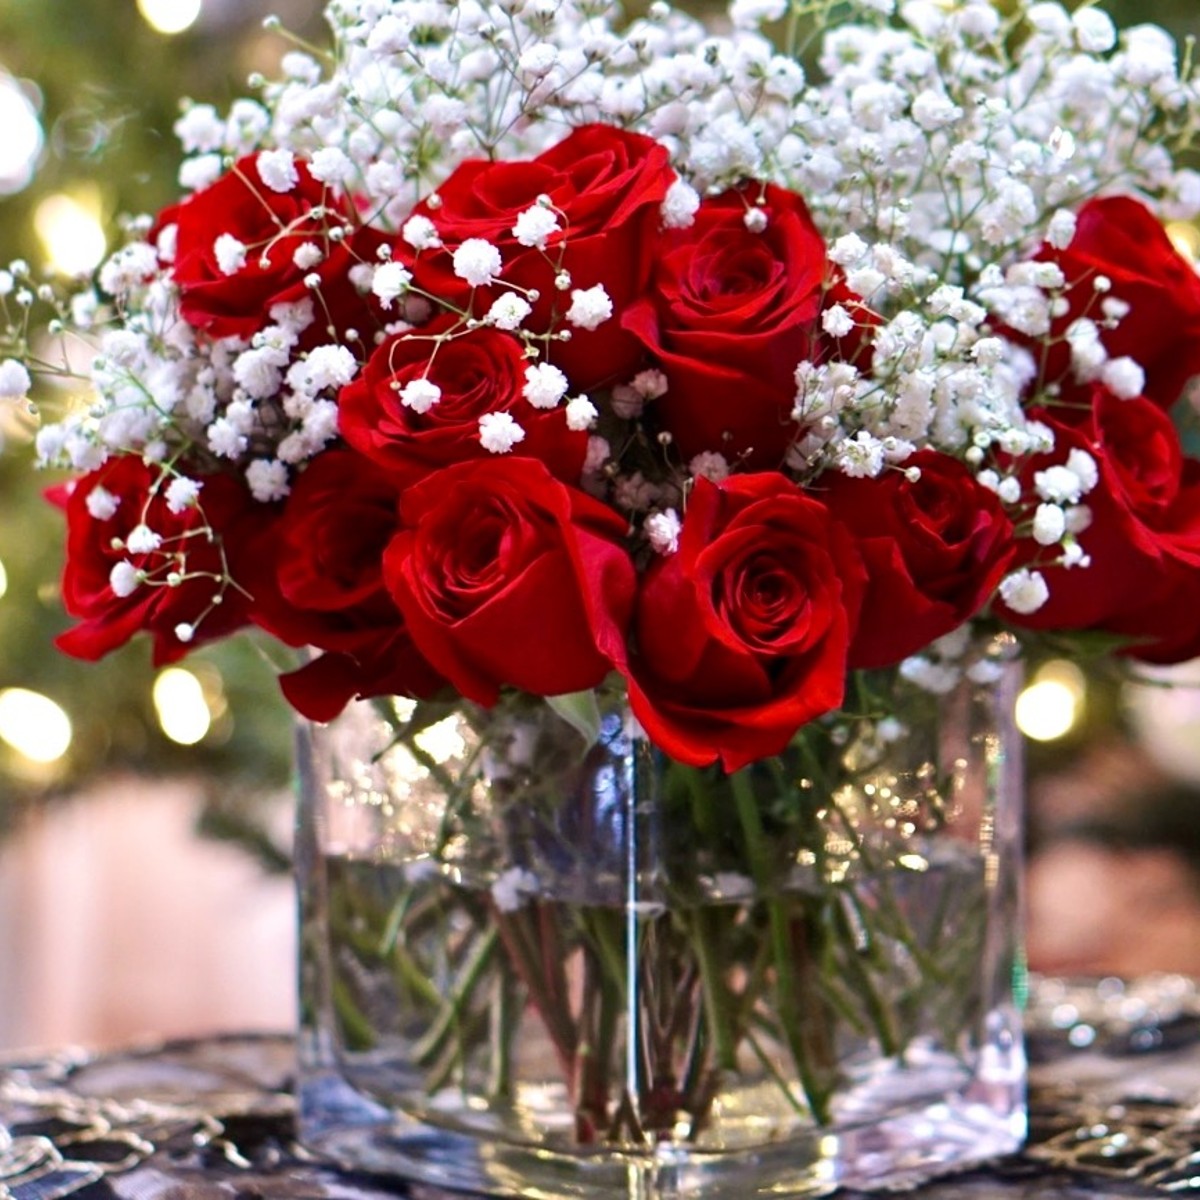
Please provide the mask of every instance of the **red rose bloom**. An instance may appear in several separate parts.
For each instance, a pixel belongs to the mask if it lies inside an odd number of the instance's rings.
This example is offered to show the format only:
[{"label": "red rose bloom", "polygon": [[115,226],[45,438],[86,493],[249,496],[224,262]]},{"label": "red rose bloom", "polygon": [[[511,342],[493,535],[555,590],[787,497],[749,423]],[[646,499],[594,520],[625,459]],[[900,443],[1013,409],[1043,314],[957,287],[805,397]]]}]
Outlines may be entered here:
[{"label": "red rose bloom", "polygon": [[[1051,338],[1062,339],[1071,323],[1082,316],[1103,322],[1102,301],[1111,297],[1131,307],[1115,328],[1103,330],[1101,339],[1111,358],[1130,356],[1146,371],[1144,394],[1166,409],[1174,405],[1188,379],[1200,373],[1200,277],[1193,266],[1179,253],[1156,217],[1142,203],[1127,197],[1110,197],[1090,201],[1078,212],[1075,236],[1065,251],[1043,246],[1038,258],[1059,264],[1069,286],[1066,295],[1070,310],[1052,322]],[[1060,340],[1050,348],[1044,377],[1052,382],[1067,376],[1070,361],[1069,348]],[[1100,276],[1109,279],[1112,288],[1099,293],[1093,284]]]},{"label": "red rose bloom", "polygon": [[[239,579],[245,548],[273,517],[274,510],[253,500],[239,479],[224,475],[205,476],[197,505],[172,514],[164,497],[165,489],[155,489],[160,474],[136,456],[119,456],[71,484],[53,490],[50,497],[64,507],[68,524],[65,568],[62,583],[63,605],[80,623],[60,636],[55,643],[69,655],[96,661],[144,630],[153,638],[155,666],[178,660],[196,645],[225,636],[249,621],[247,597],[236,587],[224,587],[220,581],[227,571]],[[125,544],[135,529],[144,525],[162,540],[156,549],[133,552]],[[176,632],[178,626],[193,626],[193,636],[185,642]],[[99,513],[111,508],[111,516],[94,516],[89,507],[89,496]],[[130,571],[144,572],[144,582],[133,583]],[[121,595],[113,587],[114,569],[126,563],[116,574]],[[217,538],[197,535],[206,525]]]},{"label": "red rose bloom", "polygon": [[[702,203],[692,227],[671,235],[657,261],[648,291],[623,314],[622,323],[662,365],[669,389],[654,405],[661,424],[671,433],[685,460],[702,451],[714,451],[757,468],[777,467],[799,430],[791,417],[796,395],[795,371],[800,362],[818,357],[819,321],[829,276],[824,243],[799,195],[771,185],[748,184]],[[749,231],[743,218],[753,204],[765,210],[769,221],[761,234]]]},{"label": "red rose bloom", "polygon": [[[277,304],[297,301],[314,294],[304,285],[305,276],[315,272],[321,280],[320,300],[314,299],[317,313],[316,328],[323,331],[330,322],[340,331],[369,317],[369,309],[346,278],[354,260],[346,246],[327,237],[328,227],[349,220],[350,214],[324,184],[313,179],[304,161],[294,163],[299,180],[287,193],[276,192],[261,181],[255,154],[243,158],[216,182],[162,213],[155,224],[158,231],[176,225],[175,250],[172,275],[180,291],[180,310],[186,322],[214,337],[249,337],[269,323],[269,310]],[[245,247],[244,261],[233,270],[237,257],[221,260],[217,242],[226,234]],[[312,246],[322,257],[314,264],[298,265],[295,256],[302,246]],[[320,207],[327,215],[312,215]]]},{"label": "red rose bloom", "polygon": [[1131,637],[1130,655],[1152,661],[1179,661],[1200,652],[1200,586],[1196,582],[1200,565],[1200,464],[1184,458],[1175,426],[1159,406],[1145,398],[1119,400],[1099,385],[1092,390],[1089,420],[1069,427],[1048,414],[1038,415],[1055,430],[1055,451],[1030,462],[1028,475],[1065,461],[1071,449],[1084,449],[1095,459],[1099,482],[1081,498],[1090,511],[1090,522],[1077,538],[1091,564],[1072,567],[1040,565],[1037,547],[1029,546],[1024,557],[1042,570],[1049,589],[1048,602],[1031,614],[1005,613],[1012,622],[1036,629],[1095,629]]},{"label": "red rose bloom", "polygon": [[876,478],[851,478],[834,472],[821,480],[824,501],[834,515],[854,533],[867,573],[868,583],[859,624],[848,656],[851,668],[874,668],[894,664],[962,624],[984,605],[1007,570],[1014,553],[1013,528],[997,496],[980,485],[962,463],[936,451],[926,449],[910,457],[903,466],[920,468],[920,479],[911,483],[902,470],[888,470]]},{"label": "red rose bloom", "polygon": [[400,489],[394,480],[352,450],[329,450],[312,460],[297,480],[274,529],[260,541],[246,582],[253,595],[253,622],[292,646],[315,646],[327,652],[306,665],[281,677],[281,688],[293,707],[313,720],[332,720],[351,698],[395,694],[427,698],[445,683],[414,648],[401,615],[383,585],[382,554],[398,527]]},{"label": "red rose bloom", "polygon": [[[438,344],[432,339],[456,323],[447,317],[411,333],[391,337],[375,350],[362,373],[339,393],[339,427],[344,438],[364,455],[395,473],[404,482],[414,481],[436,468],[490,454],[480,443],[479,417],[492,412],[508,412],[526,433],[516,452],[545,462],[553,474],[568,481],[579,480],[589,435],[568,429],[564,408],[538,410],[523,397],[527,361],[520,340],[497,329],[481,328]],[[407,384],[424,379],[440,388],[441,398],[423,414],[405,404],[400,395]]]},{"label": "red rose bloom", "polygon": [[[524,327],[539,333],[548,330],[555,309],[565,314],[571,295],[555,289],[556,273],[569,272],[572,290],[603,285],[614,305],[614,315],[592,331],[570,327],[560,318],[556,328],[572,330],[570,342],[552,342],[548,359],[564,370],[579,391],[631,376],[640,358],[639,344],[620,328],[620,312],[642,289],[649,272],[662,202],[675,178],[666,150],[651,138],[606,125],[582,126],[532,161],[473,160],[462,164],[437,190],[438,205],[420,204],[415,212],[432,220],[445,248],[421,253],[412,264],[418,284],[431,293],[465,303],[469,289],[452,271],[452,251],[470,238],[484,238],[498,248],[503,260],[502,279],[526,289],[536,289],[540,297]],[[560,225],[543,250],[522,245],[512,233],[518,216],[547,195]],[[396,258],[413,254],[402,242],[396,249]]]},{"label": "red rose bloom", "polygon": [[621,544],[628,524],[615,510],[554,479],[540,462],[522,457],[491,458],[444,468],[405,491],[400,507],[406,528],[393,539],[384,557],[384,576],[419,650],[465,697],[490,706],[503,686],[510,686],[538,695],[566,694],[595,686],[624,656],[624,638],[636,591],[634,567]]},{"label": "red rose bloom", "polygon": [[781,752],[801,725],[841,704],[849,650],[866,577],[851,537],[820,502],[777,473],[731,476],[718,486],[700,478],[690,497],[677,552],[651,564],[640,591],[635,625],[638,652],[629,669],[630,705],[652,741],[674,759],[697,766],[719,759],[729,773],[759,758]]}]

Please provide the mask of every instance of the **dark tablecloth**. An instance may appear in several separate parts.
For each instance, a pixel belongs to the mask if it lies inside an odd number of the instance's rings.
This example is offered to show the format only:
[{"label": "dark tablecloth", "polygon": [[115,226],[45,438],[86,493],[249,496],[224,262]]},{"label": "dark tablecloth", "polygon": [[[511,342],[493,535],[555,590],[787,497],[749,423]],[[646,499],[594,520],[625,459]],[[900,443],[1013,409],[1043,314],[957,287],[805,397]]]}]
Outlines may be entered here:
[{"label": "dark tablecloth", "polygon": [[[293,1070],[293,1042],[286,1036],[229,1035],[145,1047],[99,1056],[63,1053],[6,1063],[0,1070],[0,1114],[14,1130],[15,1143],[0,1177],[0,1197],[13,1200],[317,1200],[324,1197],[364,1200],[387,1197],[433,1200],[436,1190],[342,1173],[316,1161],[295,1142],[289,1088]],[[927,1184],[913,1194],[924,1200],[1013,1200],[1037,1197],[1073,1200],[1200,1193],[1200,1041],[1194,1020],[1186,1019],[1148,1039],[1096,1040],[1084,1051],[1071,1047],[1065,1027],[1033,1042],[1043,1061],[1033,1069],[1031,1140],[1023,1153],[985,1168]]]}]

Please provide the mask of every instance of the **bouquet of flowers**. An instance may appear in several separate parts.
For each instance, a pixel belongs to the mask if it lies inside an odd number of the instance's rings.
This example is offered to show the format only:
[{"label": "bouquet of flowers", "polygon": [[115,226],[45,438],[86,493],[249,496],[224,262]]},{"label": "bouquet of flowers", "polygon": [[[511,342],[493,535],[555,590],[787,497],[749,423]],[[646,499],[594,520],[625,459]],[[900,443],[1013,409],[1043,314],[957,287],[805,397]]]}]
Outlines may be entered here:
[{"label": "bouquet of flowers", "polygon": [[[129,226],[129,241],[67,298],[40,287],[18,263],[0,277],[12,358],[0,368],[0,392],[23,393],[30,369],[70,374],[80,340],[93,349],[86,398],[36,437],[41,462],[74,472],[54,493],[67,519],[64,651],[92,660],[145,632],[160,664],[249,624],[311,654],[281,685],[299,713],[327,722],[354,698],[391,697],[392,740],[464,806],[474,795],[419,738],[452,711],[478,740],[452,752],[500,795],[530,754],[514,723],[548,713],[592,749],[642,737],[674,771],[663,788],[705,870],[765,887],[776,832],[803,827],[808,866],[832,887],[868,846],[846,802],[831,854],[829,798],[910,728],[919,700],[994,682],[1023,643],[1046,634],[1157,664],[1200,654],[1200,463],[1185,454],[1176,425],[1200,362],[1200,278],[1163,227],[1200,213],[1200,175],[1173,164],[1200,124],[1200,86],[1164,31],[1146,24],[1120,34],[1098,8],[972,0],[734,0],[720,34],[659,0],[632,23],[608,0],[329,0],[330,51],[297,50],[225,115],[195,103],[180,116],[182,200]],[[505,1011],[535,1007],[549,1032],[586,1139],[668,1136],[684,1110],[697,1137],[738,1058],[773,1038],[788,1048],[797,1080],[774,1078],[794,1110],[826,1123],[838,1071],[830,1016],[819,1036],[795,1015],[807,995],[894,1055],[910,1044],[902,1015],[873,999],[862,945],[886,937],[926,984],[954,973],[885,894],[798,926],[777,897],[759,922],[699,914],[671,986],[695,1006],[659,1004],[661,1045],[690,1049],[637,1095],[610,1102],[595,1066],[622,954],[597,914],[574,920],[599,965],[582,1002],[548,965],[570,951],[538,900],[539,873],[521,864],[488,876],[440,969],[388,959],[411,1004],[435,1006],[425,1037],[431,1096],[470,1058],[484,965],[505,951]],[[414,912],[433,920],[414,875],[377,915],[389,955]],[[819,945],[851,948],[819,981],[802,967]],[[740,973],[723,993],[703,948],[720,947]],[[38,298],[56,307],[48,338],[30,339]],[[426,862],[471,827],[459,808]],[[769,804],[747,796],[745,781],[775,773]],[[772,987],[782,999],[773,1025],[754,1005]],[[819,780],[821,803],[794,800]],[[541,767],[547,798],[561,780]]]}]

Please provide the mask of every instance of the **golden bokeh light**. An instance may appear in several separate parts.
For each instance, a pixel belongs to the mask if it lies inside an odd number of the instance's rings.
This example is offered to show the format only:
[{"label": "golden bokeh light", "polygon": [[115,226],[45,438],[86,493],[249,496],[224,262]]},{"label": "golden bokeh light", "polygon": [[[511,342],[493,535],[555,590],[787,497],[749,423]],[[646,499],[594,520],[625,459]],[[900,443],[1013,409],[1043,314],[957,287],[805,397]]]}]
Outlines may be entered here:
[{"label": "golden bokeh light", "polygon": [[71,745],[73,733],[69,717],[61,707],[47,696],[27,689],[14,687],[0,691],[0,738],[25,758],[40,764],[52,763],[64,756]]}]

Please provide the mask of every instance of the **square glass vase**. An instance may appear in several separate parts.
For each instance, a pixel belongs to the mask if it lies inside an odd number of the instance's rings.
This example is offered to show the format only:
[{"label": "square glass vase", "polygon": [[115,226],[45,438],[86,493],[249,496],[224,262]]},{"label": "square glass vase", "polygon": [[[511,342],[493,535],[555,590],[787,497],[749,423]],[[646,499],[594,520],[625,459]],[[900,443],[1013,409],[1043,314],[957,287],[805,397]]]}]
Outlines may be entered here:
[{"label": "square glass vase", "polygon": [[855,705],[804,728],[783,753],[731,773],[669,761],[643,738],[619,688],[557,701],[515,696],[486,711],[469,704],[357,701],[329,726],[298,725],[301,1024],[298,1105],[303,1142],[343,1166],[483,1194],[517,1197],[735,1198],[822,1194],[838,1187],[895,1188],[1016,1150],[1025,1136],[1025,1060],[1015,992],[1020,986],[1020,760],[1011,714],[1018,672],[1009,666],[997,680],[931,696],[889,672],[855,679]]}]

